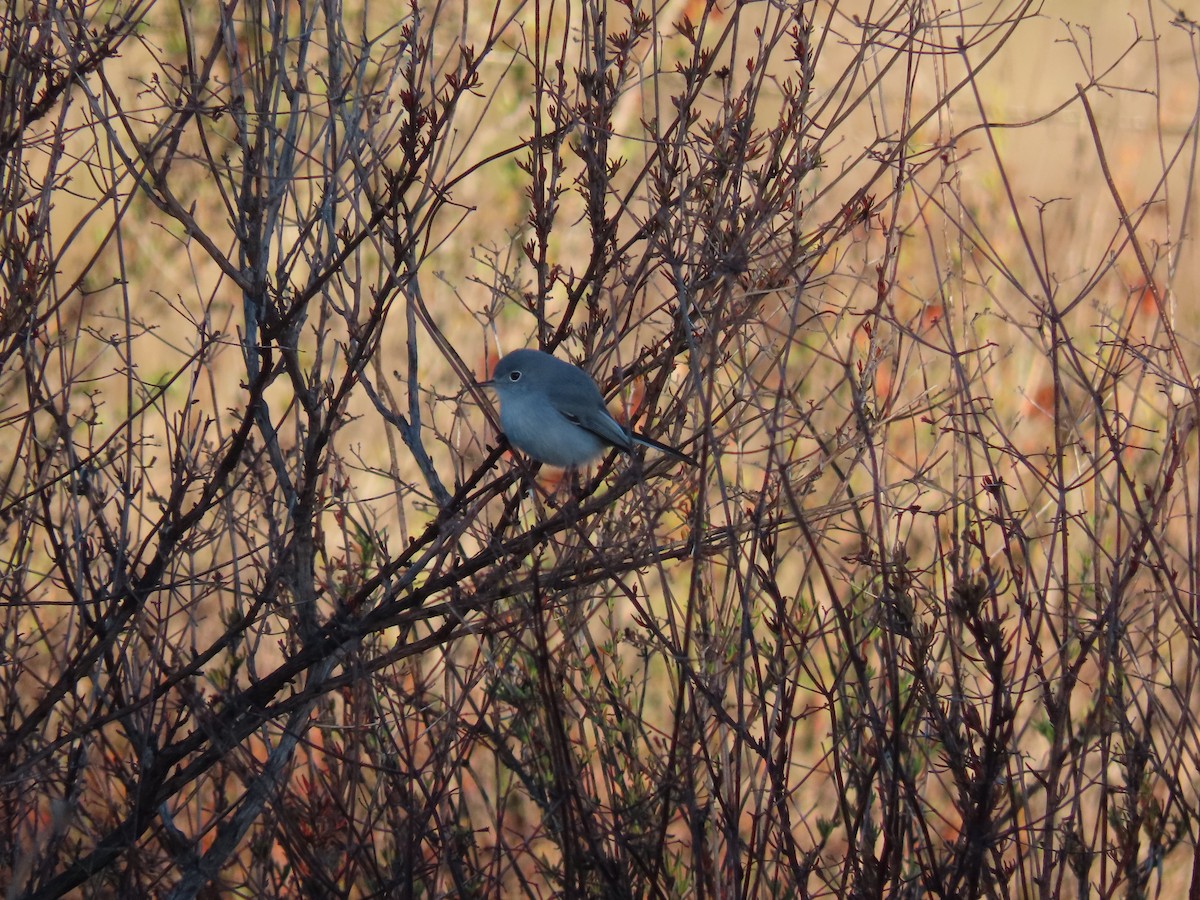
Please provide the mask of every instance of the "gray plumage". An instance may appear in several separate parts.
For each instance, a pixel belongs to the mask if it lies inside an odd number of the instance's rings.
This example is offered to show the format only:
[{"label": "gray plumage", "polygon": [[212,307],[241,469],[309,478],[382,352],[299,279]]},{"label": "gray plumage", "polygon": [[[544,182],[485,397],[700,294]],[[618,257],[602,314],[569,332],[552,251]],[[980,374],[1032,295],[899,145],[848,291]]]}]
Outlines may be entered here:
[{"label": "gray plumage", "polygon": [[648,446],[694,466],[694,459],[666,445],[624,428],[608,413],[603,396],[592,378],[580,368],[538,350],[522,349],[508,353],[497,363],[491,380],[483,384],[495,390],[500,402],[500,423],[511,444],[541,462],[564,468],[583,465],[600,456],[609,445],[630,452],[635,445]]}]

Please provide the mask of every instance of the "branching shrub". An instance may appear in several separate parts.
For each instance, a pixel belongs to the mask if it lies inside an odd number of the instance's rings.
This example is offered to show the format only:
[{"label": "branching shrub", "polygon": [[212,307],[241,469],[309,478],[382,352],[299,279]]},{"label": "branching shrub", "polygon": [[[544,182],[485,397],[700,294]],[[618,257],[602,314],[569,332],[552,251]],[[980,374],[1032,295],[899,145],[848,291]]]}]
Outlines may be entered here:
[{"label": "branching shrub", "polygon": [[[934,2],[438,4],[10,0],[0,17],[0,430],[0,878],[10,896],[1043,896],[1183,894],[1196,844],[1197,516],[1195,334],[1196,23],[1153,7],[1086,27],[1048,18],[1033,0],[983,6]],[[560,476],[507,449],[483,381],[501,352],[536,345],[593,372],[620,419],[697,457],[695,471],[650,450]]]}]

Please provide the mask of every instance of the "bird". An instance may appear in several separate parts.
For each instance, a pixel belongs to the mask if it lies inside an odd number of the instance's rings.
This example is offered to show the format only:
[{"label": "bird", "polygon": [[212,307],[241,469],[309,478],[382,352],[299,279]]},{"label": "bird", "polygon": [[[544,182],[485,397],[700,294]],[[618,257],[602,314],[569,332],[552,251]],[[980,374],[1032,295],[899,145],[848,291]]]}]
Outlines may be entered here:
[{"label": "bird", "polygon": [[694,458],[678,450],[622,426],[608,413],[603,396],[592,377],[579,367],[539,350],[517,349],[498,360],[490,380],[480,384],[495,391],[500,403],[500,423],[509,443],[538,461],[555,467],[570,468],[584,465],[599,457],[610,445],[630,453],[636,445],[650,447],[692,466],[699,465]]}]

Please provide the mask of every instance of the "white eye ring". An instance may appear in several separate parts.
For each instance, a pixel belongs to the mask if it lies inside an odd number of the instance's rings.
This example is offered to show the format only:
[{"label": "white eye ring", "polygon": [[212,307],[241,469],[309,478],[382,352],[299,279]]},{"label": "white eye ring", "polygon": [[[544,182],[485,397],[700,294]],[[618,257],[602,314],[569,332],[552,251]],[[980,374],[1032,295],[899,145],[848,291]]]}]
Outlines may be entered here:
[{"label": "white eye ring", "polygon": [[523,374],[519,371],[512,371],[509,376],[510,381],[515,382],[519,381]]}]

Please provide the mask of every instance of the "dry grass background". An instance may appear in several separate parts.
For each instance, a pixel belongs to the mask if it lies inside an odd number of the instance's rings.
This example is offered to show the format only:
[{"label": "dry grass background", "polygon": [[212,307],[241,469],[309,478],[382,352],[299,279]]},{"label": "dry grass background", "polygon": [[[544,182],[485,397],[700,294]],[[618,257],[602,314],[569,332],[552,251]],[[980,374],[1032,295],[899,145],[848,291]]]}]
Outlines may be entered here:
[{"label": "dry grass background", "polygon": [[[1,527],[0,870],[9,896],[1140,896],[1197,890],[1197,668],[1196,255],[1197,13],[1160,4],[1004,3],[603,4],[62,3],[13,1],[2,12],[3,312],[0,322]],[[702,459],[695,473],[657,457],[615,458],[563,482],[502,450],[487,395],[473,385],[504,350],[539,344],[589,366],[623,416]]]}]

